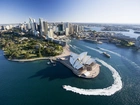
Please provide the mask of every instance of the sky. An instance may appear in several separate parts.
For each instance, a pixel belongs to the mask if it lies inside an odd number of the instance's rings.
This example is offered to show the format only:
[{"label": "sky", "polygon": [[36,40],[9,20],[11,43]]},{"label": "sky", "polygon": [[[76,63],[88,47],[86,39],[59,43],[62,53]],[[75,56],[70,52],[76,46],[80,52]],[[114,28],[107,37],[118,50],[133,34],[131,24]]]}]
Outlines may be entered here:
[{"label": "sky", "polygon": [[140,0],[0,0],[0,24],[20,23],[23,22],[29,22],[29,17],[34,18],[38,23],[38,19],[41,18],[49,22],[73,22],[92,23],[127,23],[140,24]]}]

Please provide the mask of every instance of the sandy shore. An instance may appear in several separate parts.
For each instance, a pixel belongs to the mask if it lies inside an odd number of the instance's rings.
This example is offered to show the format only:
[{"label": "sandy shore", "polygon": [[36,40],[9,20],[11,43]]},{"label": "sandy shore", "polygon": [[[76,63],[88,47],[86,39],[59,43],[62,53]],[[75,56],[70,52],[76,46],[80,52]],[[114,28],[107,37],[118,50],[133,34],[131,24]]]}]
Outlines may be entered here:
[{"label": "sandy shore", "polygon": [[53,59],[62,58],[66,56],[70,55],[70,50],[68,45],[67,44],[64,48],[63,46],[63,50],[62,54],[56,56],[46,57],[35,58],[29,59],[9,59],[7,60],[19,62],[24,62],[31,61],[40,60]]}]

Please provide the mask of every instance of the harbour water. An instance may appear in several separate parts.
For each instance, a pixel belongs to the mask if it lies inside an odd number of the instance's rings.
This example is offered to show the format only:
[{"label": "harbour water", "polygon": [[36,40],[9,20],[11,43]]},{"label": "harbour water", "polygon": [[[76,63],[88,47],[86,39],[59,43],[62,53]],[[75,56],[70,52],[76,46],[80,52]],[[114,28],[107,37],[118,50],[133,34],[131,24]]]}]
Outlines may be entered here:
[{"label": "harbour water", "polygon": [[[78,104],[85,105],[139,105],[140,103],[140,86],[139,82],[140,78],[140,52],[133,50],[135,49],[118,47],[112,44],[105,44],[107,43],[99,44],[95,44],[82,41],[78,40],[71,40],[70,47],[71,51],[78,53],[85,51],[94,58],[99,59],[103,61],[114,68],[121,78],[122,86],[120,90],[113,94],[108,96],[106,95],[81,95],[72,91],[67,91],[61,87],[64,85],[68,85],[74,87],[86,89],[102,89],[110,86],[114,83],[114,79],[111,71],[108,67],[97,60],[97,62],[101,64],[101,68],[100,73],[96,78],[92,79],[87,79],[79,78],[73,74],[70,70],[60,63],[57,62],[56,66],[48,65],[46,60],[43,60],[31,62],[12,62],[5,59],[1,50],[0,53],[0,92],[0,105],[56,105],[80,105]],[[110,59],[102,55],[104,51],[111,55]],[[100,49],[95,48],[98,46]]]},{"label": "harbour water", "polygon": [[[120,33],[126,36],[130,36],[132,38],[138,38],[136,37],[140,36],[140,34],[134,33],[134,30],[130,29],[128,29],[129,31],[128,32],[120,31],[102,31],[100,30],[104,27],[89,27],[88,31],[89,30],[93,30],[94,32],[94,30],[98,32],[109,32]],[[86,30],[87,30],[87,29],[86,28]]]}]

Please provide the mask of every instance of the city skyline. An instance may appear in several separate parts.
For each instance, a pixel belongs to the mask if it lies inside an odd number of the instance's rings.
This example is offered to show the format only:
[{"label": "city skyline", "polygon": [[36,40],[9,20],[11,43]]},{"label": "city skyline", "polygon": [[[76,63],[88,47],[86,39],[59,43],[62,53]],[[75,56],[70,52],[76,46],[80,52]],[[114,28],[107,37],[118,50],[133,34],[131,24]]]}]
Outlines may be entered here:
[{"label": "city skyline", "polygon": [[38,18],[48,19],[46,20],[49,22],[72,22],[91,23],[113,23],[136,24],[140,24],[140,14],[138,14],[138,11],[140,11],[140,5],[139,7],[140,1],[138,0],[126,0],[128,1],[114,0],[110,1],[106,0],[34,0],[8,0],[2,0],[0,1],[1,5],[0,10],[1,14],[0,24],[20,23],[26,21],[24,22],[29,22],[29,17],[31,17],[35,18],[38,23]]}]

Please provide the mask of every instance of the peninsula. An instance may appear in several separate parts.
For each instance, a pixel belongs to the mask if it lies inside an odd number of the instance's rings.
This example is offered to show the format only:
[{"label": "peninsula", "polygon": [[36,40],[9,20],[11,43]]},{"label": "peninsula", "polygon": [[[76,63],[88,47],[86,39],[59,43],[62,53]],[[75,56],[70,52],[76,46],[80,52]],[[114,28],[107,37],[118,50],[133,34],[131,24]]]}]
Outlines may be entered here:
[{"label": "peninsula", "polygon": [[80,54],[79,55],[71,52],[71,53],[70,55],[59,59],[59,61],[67,67],[72,70],[73,73],[79,77],[86,78],[94,78],[99,74],[100,70],[100,65],[96,63],[94,59],[87,55],[87,52],[84,52]]},{"label": "peninsula", "polygon": [[11,32],[9,33],[6,32],[2,34],[0,38],[0,46],[1,48],[4,52],[6,58],[10,60],[17,61],[29,61],[41,59],[49,59],[47,58],[52,57],[60,55],[63,53],[63,47],[61,45],[54,43],[50,41],[47,41],[43,39],[36,37],[25,35],[24,36],[24,37],[19,35],[15,35],[15,34]]}]

